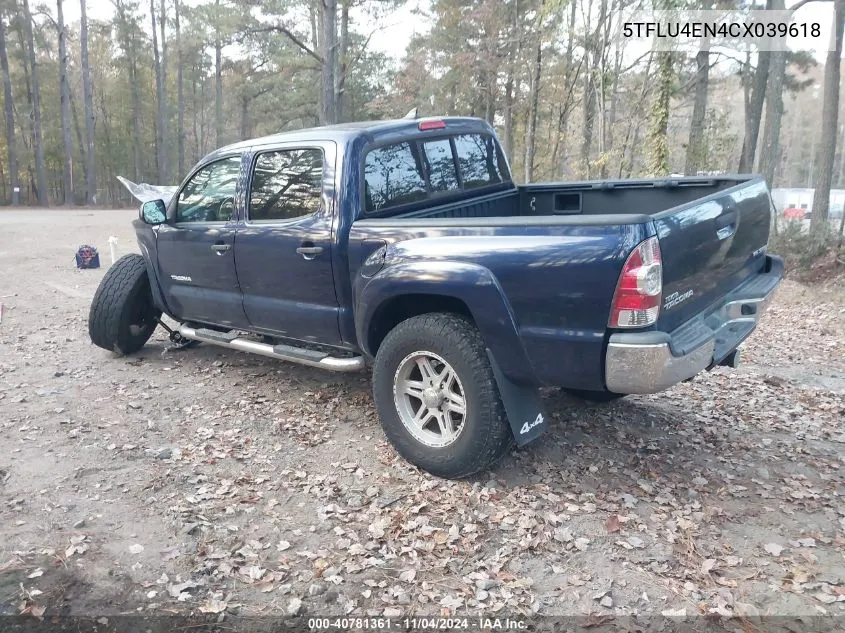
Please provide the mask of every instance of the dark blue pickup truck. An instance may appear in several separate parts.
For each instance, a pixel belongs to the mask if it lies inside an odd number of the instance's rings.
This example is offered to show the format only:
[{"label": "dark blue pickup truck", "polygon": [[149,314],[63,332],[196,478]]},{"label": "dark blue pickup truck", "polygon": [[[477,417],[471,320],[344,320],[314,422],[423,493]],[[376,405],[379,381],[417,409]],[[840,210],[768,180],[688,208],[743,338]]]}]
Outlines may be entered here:
[{"label": "dark blue pickup truck", "polygon": [[[448,117],[343,124],[269,136],[220,148],[200,161],[170,199],[144,202],[135,226],[142,255],[123,256],[105,275],[91,305],[88,330],[95,345],[123,354],[139,351],[159,324],[168,329],[174,342],[199,341],[336,371],[358,370],[372,364],[374,398],[386,436],[407,460],[441,477],[464,477],[493,465],[513,444],[534,440],[547,426],[537,388],[559,385],[590,401],[657,392],[714,367],[738,363],[738,346],[750,335],[782,276],[782,261],[766,253],[772,203],[764,181],[751,175],[515,185],[493,129],[481,119]],[[176,321],[165,325],[162,313]]]}]

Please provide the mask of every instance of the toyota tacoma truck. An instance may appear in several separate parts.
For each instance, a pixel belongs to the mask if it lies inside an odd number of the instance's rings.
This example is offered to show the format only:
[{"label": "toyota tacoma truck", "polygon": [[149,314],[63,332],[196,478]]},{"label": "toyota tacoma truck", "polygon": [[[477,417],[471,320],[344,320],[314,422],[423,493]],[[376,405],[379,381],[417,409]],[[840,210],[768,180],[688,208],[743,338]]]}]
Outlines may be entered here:
[{"label": "toyota tacoma truck", "polygon": [[373,399],[386,436],[405,459],[438,476],[457,479],[490,467],[515,443],[522,445],[539,437],[548,423],[538,391],[543,386],[560,386],[587,400],[606,401],[629,394],[653,394],[719,365],[737,365],[739,345],[751,334],[783,275],[782,260],[766,253],[773,204],[764,181],[756,176],[718,176],[517,185],[491,125],[476,118],[443,117],[342,124],[279,134],[222,147],[202,159],[166,198],[145,201],[134,224],[141,252],[120,258],[105,274],[90,307],[89,332],[94,344],[123,355],[139,351],[160,324],[175,342],[197,341],[334,371],[372,369]]}]

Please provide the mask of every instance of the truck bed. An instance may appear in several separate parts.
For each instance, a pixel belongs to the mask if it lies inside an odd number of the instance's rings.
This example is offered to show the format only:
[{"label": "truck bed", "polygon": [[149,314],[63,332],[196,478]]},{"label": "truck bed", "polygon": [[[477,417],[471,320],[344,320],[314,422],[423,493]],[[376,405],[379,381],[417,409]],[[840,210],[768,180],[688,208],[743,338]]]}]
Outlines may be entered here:
[{"label": "truck bed", "polygon": [[[507,301],[523,347],[531,361],[533,374],[544,383],[587,389],[601,389],[604,343],[614,330],[607,325],[610,305],[623,263],[636,245],[647,238],[658,237],[662,259],[662,295],[658,321],[647,328],[670,333],[705,312],[765,267],[771,203],[764,181],[755,175],[730,177],[544,184],[515,187],[462,201],[393,216],[356,220],[349,229],[349,279],[377,277],[406,266],[419,267],[414,274],[440,280],[443,267],[454,265],[479,267],[489,271]],[[465,296],[471,282],[464,280],[458,293],[444,278],[432,292]],[[368,256],[381,247],[381,263],[365,265]],[[435,267],[427,273],[420,272],[426,265]]]},{"label": "truck bed", "polygon": [[435,219],[458,218],[491,218],[541,216],[593,216],[620,215],[638,215],[653,216],[674,207],[715,194],[750,180],[750,176],[720,176],[709,178],[686,177],[654,180],[589,181],[566,183],[550,183],[522,185],[483,196],[403,213],[392,218],[426,218]]}]

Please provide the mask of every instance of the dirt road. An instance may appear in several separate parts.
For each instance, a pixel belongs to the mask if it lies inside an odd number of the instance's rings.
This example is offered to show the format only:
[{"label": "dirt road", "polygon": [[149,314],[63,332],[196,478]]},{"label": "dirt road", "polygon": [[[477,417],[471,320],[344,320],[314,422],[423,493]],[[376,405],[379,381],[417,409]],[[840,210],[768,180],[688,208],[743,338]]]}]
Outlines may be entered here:
[{"label": "dirt road", "polygon": [[[0,301],[4,305],[0,335],[0,613],[66,614],[171,613],[446,615],[610,614],[843,615],[845,606],[845,285],[810,288],[786,281],[736,371],[722,368],[660,394],[591,407],[551,390],[546,401],[553,423],[545,440],[509,455],[497,469],[467,482],[446,482],[420,473],[398,458],[384,439],[373,410],[367,374],[340,376],[209,346],[170,352],[160,330],[140,355],[122,359],[91,345],[87,333],[88,304],[109,261],[107,238],[116,235],[122,252],[137,249],[130,224],[135,211],[0,211]],[[77,272],[72,261],[75,248],[84,242],[99,247],[104,269]]]}]

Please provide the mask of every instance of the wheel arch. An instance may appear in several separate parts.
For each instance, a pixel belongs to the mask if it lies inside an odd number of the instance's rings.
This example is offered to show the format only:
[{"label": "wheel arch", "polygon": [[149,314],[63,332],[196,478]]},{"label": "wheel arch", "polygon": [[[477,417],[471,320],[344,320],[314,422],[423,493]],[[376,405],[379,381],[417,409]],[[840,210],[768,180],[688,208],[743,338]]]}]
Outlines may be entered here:
[{"label": "wheel arch", "polygon": [[433,262],[407,262],[384,269],[374,277],[356,285],[356,335],[360,346],[367,355],[374,357],[388,332],[401,322],[411,317],[434,312],[444,312],[458,314],[468,319],[478,328],[486,345],[509,377],[518,383],[533,384],[536,380],[518,334],[516,322],[503,291],[491,271],[476,264],[437,261]]}]

